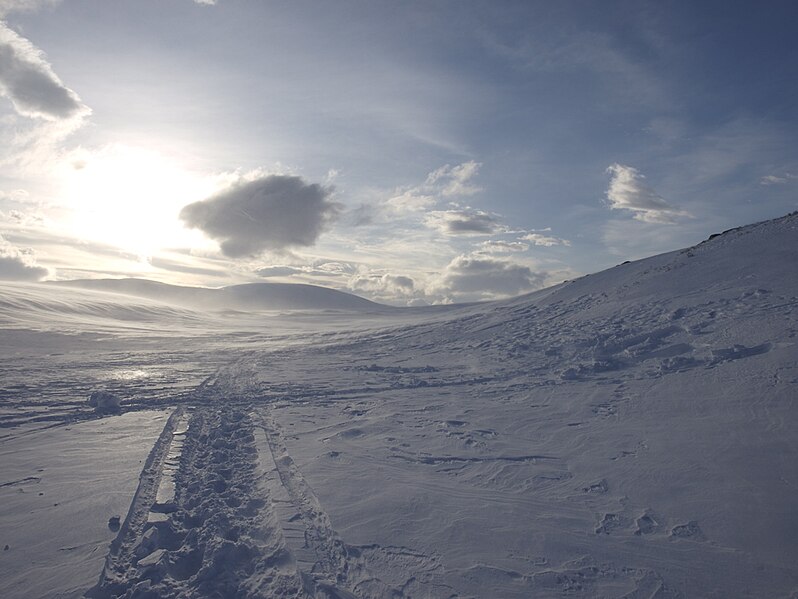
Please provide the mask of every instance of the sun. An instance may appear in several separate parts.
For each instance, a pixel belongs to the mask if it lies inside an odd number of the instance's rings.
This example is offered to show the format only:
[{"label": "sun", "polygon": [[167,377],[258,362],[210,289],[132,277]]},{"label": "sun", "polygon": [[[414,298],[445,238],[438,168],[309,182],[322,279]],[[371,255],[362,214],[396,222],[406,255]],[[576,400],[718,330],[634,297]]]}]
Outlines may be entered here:
[{"label": "sun", "polygon": [[214,192],[214,178],[195,172],[178,161],[157,151],[142,147],[115,144],[94,152],[82,151],[71,154],[61,167],[62,189],[59,201],[67,211],[66,226],[70,233],[81,239],[103,243],[147,257],[162,248],[193,247],[207,243],[202,236],[183,227],[177,216],[184,205],[205,198]]}]

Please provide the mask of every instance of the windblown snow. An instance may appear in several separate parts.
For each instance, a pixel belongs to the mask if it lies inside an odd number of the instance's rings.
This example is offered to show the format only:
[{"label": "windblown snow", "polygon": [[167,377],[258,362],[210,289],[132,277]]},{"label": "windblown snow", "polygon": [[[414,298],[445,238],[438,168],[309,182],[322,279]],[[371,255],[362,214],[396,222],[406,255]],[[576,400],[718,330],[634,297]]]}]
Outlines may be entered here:
[{"label": "windblown snow", "polygon": [[[330,306],[318,295],[301,313],[208,303],[188,305],[148,294],[48,285],[2,283],[0,303],[0,597],[186,598],[190,597],[427,598],[603,597],[660,599],[682,597],[798,598],[798,212],[782,218],[725,232],[694,247],[623,265],[514,300],[443,308],[388,310],[338,296]],[[121,413],[96,409],[86,399],[100,392],[119,399]],[[255,302],[263,290],[238,290],[229,295]]]}]

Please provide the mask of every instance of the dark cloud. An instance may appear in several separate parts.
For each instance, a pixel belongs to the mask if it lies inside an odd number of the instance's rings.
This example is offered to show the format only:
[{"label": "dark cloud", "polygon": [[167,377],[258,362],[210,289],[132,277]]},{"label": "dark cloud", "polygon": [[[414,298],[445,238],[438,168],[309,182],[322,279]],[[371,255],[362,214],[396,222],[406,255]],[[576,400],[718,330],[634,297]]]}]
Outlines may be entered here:
[{"label": "dark cloud", "polygon": [[12,245],[0,235],[0,279],[5,280],[32,281],[39,281],[50,273],[46,268],[36,265],[32,252],[27,250],[22,250]]},{"label": "dark cloud", "polygon": [[10,99],[18,113],[25,116],[53,120],[64,120],[87,115],[90,111],[80,100],[77,94],[63,84],[45,59],[41,51],[30,42],[7,27],[5,23],[0,22],[0,93]]},{"label": "dark cloud", "polygon": [[292,276],[304,273],[303,269],[287,266],[271,266],[269,267],[265,267],[255,270],[255,274],[263,278]]},{"label": "dark cloud", "polygon": [[498,296],[511,296],[534,290],[542,287],[546,277],[545,273],[533,272],[529,267],[506,260],[476,255],[462,255],[453,259],[443,273],[442,284],[445,290],[457,296],[476,299]]},{"label": "dark cloud", "polygon": [[179,216],[189,227],[199,229],[219,243],[222,251],[228,257],[238,257],[255,255],[267,250],[280,252],[296,246],[312,246],[325,228],[340,213],[340,204],[330,201],[331,189],[317,184],[307,184],[300,177],[284,175],[267,175],[251,180],[240,181],[211,198],[184,206]]},{"label": "dark cloud", "polygon": [[484,211],[465,208],[442,211],[431,211],[426,217],[425,221],[428,226],[437,230],[446,235],[487,235],[506,231],[506,227],[500,224],[494,215]]}]

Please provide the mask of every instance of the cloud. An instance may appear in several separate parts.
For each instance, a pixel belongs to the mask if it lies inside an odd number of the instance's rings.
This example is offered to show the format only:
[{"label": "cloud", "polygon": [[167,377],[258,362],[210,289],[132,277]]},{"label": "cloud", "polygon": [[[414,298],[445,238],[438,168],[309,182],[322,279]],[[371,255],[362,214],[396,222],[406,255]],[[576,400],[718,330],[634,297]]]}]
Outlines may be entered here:
[{"label": "cloud", "polygon": [[164,258],[154,256],[148,258],[149,263],[156,268],[168,271],[205,276],[216,277],[224,277],[229,276],[227,272],[219,269],[203,268]]},{"label": "cloud", "polygon": [[782,176],[770,175],[765,176],[760,179],[760,185],[766,185],[764,186],[775,185],[779,185],[788,183],[789,181],[798,179],[798,175],[790,173],[786,173]]},{"label": "cloud", "polygon": [[7,192],[0,190],[0,201],[7,201],[17,203],[25,203],[30,201],[30,194],[26,190],[22,189],[15,189]]},{"label": "cloud", "polygon": [[542,246],[549,247],[559,245],[570,246],[571,242],[568,240],[536,232],[531,232],[522,236],[521,239],[531,242],[534,246]]},{"label": "cloud", "polygon": [[430,193],[425,193],[422,188],[412,188],[401,192],[401,193],[388,199],[385,203],[386,207],[392,211],[397,212],[415,212],[424,210],[433,206],[438,202],[436,196]]},{"label": "cloud", "polygon": [[469,161],[453,167],[448,164],[435,170],[428,175],[426,182],[427,186],[434,186],[438,188],[441,195],[445,197],[474,195],[482,189],[470,183],[470,180],[477,175],[481,164],[474,161]]},{"label": "cloud", "polygon": [[343,277],[350,277],[353,273],[357,272],[357,267],[349,263],[330,261],[315,261],[313,264],[300,266],[278,265],[265,266],[255,270],[254,273],[263,278],[296,276],[303,275],[310,277],[326,277],[330,278]]},{"label": "cloud", "polygon": [[286,175],[266,175],[255,173],[235,182],[226,189],[208,199],[189,204],[182,209],[179,216],[188,227],[199,229],[211,238],[219,242],[222,253],[229,257],[239,257],[255,255],[267,250],[282,252],[292,247],[313,245],[329,223],[337,217],[340,211],[340,205],[329,200],[333,189],[314,184],[305,183],[301,177]]},{"label": "cloud", "polygon": [[270,266],[268,267],[264,267],[254,270],[255,274],[263,278],[280,277],[287,277],[302,274],[305,272],[303,269],[289,266]]},{"label": "cloud", "polygon": [[59,3],[61,0],[0,0],[0,18],[12,12],[32,12],[42,6],[51,6]]},{"label": "cloud", "polygon": [[194,0],[195,4],[206,5],[211,6],[216,4],[218,0]]},{"label": "cloud", "polygon": [[0,279],[7,280],[32,281],[39,281],[50,273],[46,268],[36,265],[34,256],[31,250],[17,248],[0,236]]},{"label": "cloud", "polygon": [[431,211],[425,217],[425,224],[429,227],[437,230],[446,235],[486,235],[503,232],[508,229],[497,221],[496,215],[487,212],[466,207],[442,211]]},{"label": "cloud", "polygon": [[308,273],[315,276],[338,277],[351,275],[357,271],[357,267],[349,262],[326,261],[317,261],[308,269]]},{"label": "cloud", "polygon": [[409,276],[390,273],[381,273],[372,271],[365,267],[361,267],[357,273],[350,277],[348,284],[349,290],[378,302],[401,305],[422,304],[428,303],[424,299],[424,291],[418,288],[415,280]]},{"label": "cloud", "polygon": [[415,288],[415,283],[412,278],[404,275],[382,274],[368,274],[360,274],[353,276],[350,281],[349,288],[358,291],[378,292],[387,293],[391,295],[408,295],[412,294]]},{"label": "cloud", "polygon": [[474,185],[470,182],[478,173],[481,164],[474,161],[469,161],[455,166],[445,165],[429,173],[423,184],[396,190],[395,194],[383,203],[390,212],[401,213],[411,213],[426,210],[432,207],[442,199],[460,196],[468,196],[480,192],[481,188]]},{"label": "cloud", "polygon": [[461,255],[454,258],[443,271],[438,291],[453,294],[460,299],[486,299],[494,297],[516,295],[543,287],[547,273],[534,272],[527,266],[506,260],[477,255]]},{"label": "cloud", "polygon": [[16,209],[11,209],[6,213],[0,210],[0,219],[8,222],[12,224],[24,227],[35,226],[40,226],[44,224],[44,217],[37,213],[24,212]]},{"label": "cloud", "polygon": [[18,114],[28,117],[44,119],[50,121],[79,120],[91,113],[89,108],[83,104],[77,94],[63,84],[44,57],[43,53],[30,42],[10,29],[4,22],[0,22],[0,93],[11,101]]},{"label": "cloud", "polygon": [[478,246],[478,252],[483,253],[493,254],[496,253],[504,253],[523,252],[529,249],[529,244],[519,241],[488,240],[480,243]]},{"label": "cloud", "polygon": [[679,217],[690,217],[689,213],[671,205],[644,183],[645,177],[636,168],[616,163],[606,169],[612,176],[606,195],[610,208],[628,210],[634,213],[634,218],[644,222],[666,224],[674,224]]}]

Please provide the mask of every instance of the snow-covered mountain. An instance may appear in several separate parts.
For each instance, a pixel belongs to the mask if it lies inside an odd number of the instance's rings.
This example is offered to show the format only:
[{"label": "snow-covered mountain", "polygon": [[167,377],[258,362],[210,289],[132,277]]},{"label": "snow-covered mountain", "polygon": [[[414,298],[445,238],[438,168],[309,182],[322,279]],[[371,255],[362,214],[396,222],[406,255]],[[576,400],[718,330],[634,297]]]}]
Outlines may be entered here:
[{"label": "snow-covered mountain", "polygon": [[[690,248],[634,262],[512,300],[434,310],[221,316],[138,298],[52,286],[3,284],[0,348],[0,532],[0,595],[8,597],[81,596],[88,588],[92,597],[633,597],[798,597],[798,212],[778,219],[729,231]],[[123,414],[101,418],[84,399],[100,387],[121,397]]]},{"label": "snow-covered mountain", "polygon": [[244,284],[217,288],[203,288],[172,285],[144,279],[125,278],[121,279],[87,279],[52,282],[56,285],[111,292],[199,309],[228,310],[328,310],[372,311],[386,309],[380,305],[355,295],[323,287],[303,284],[261,283]]}]

